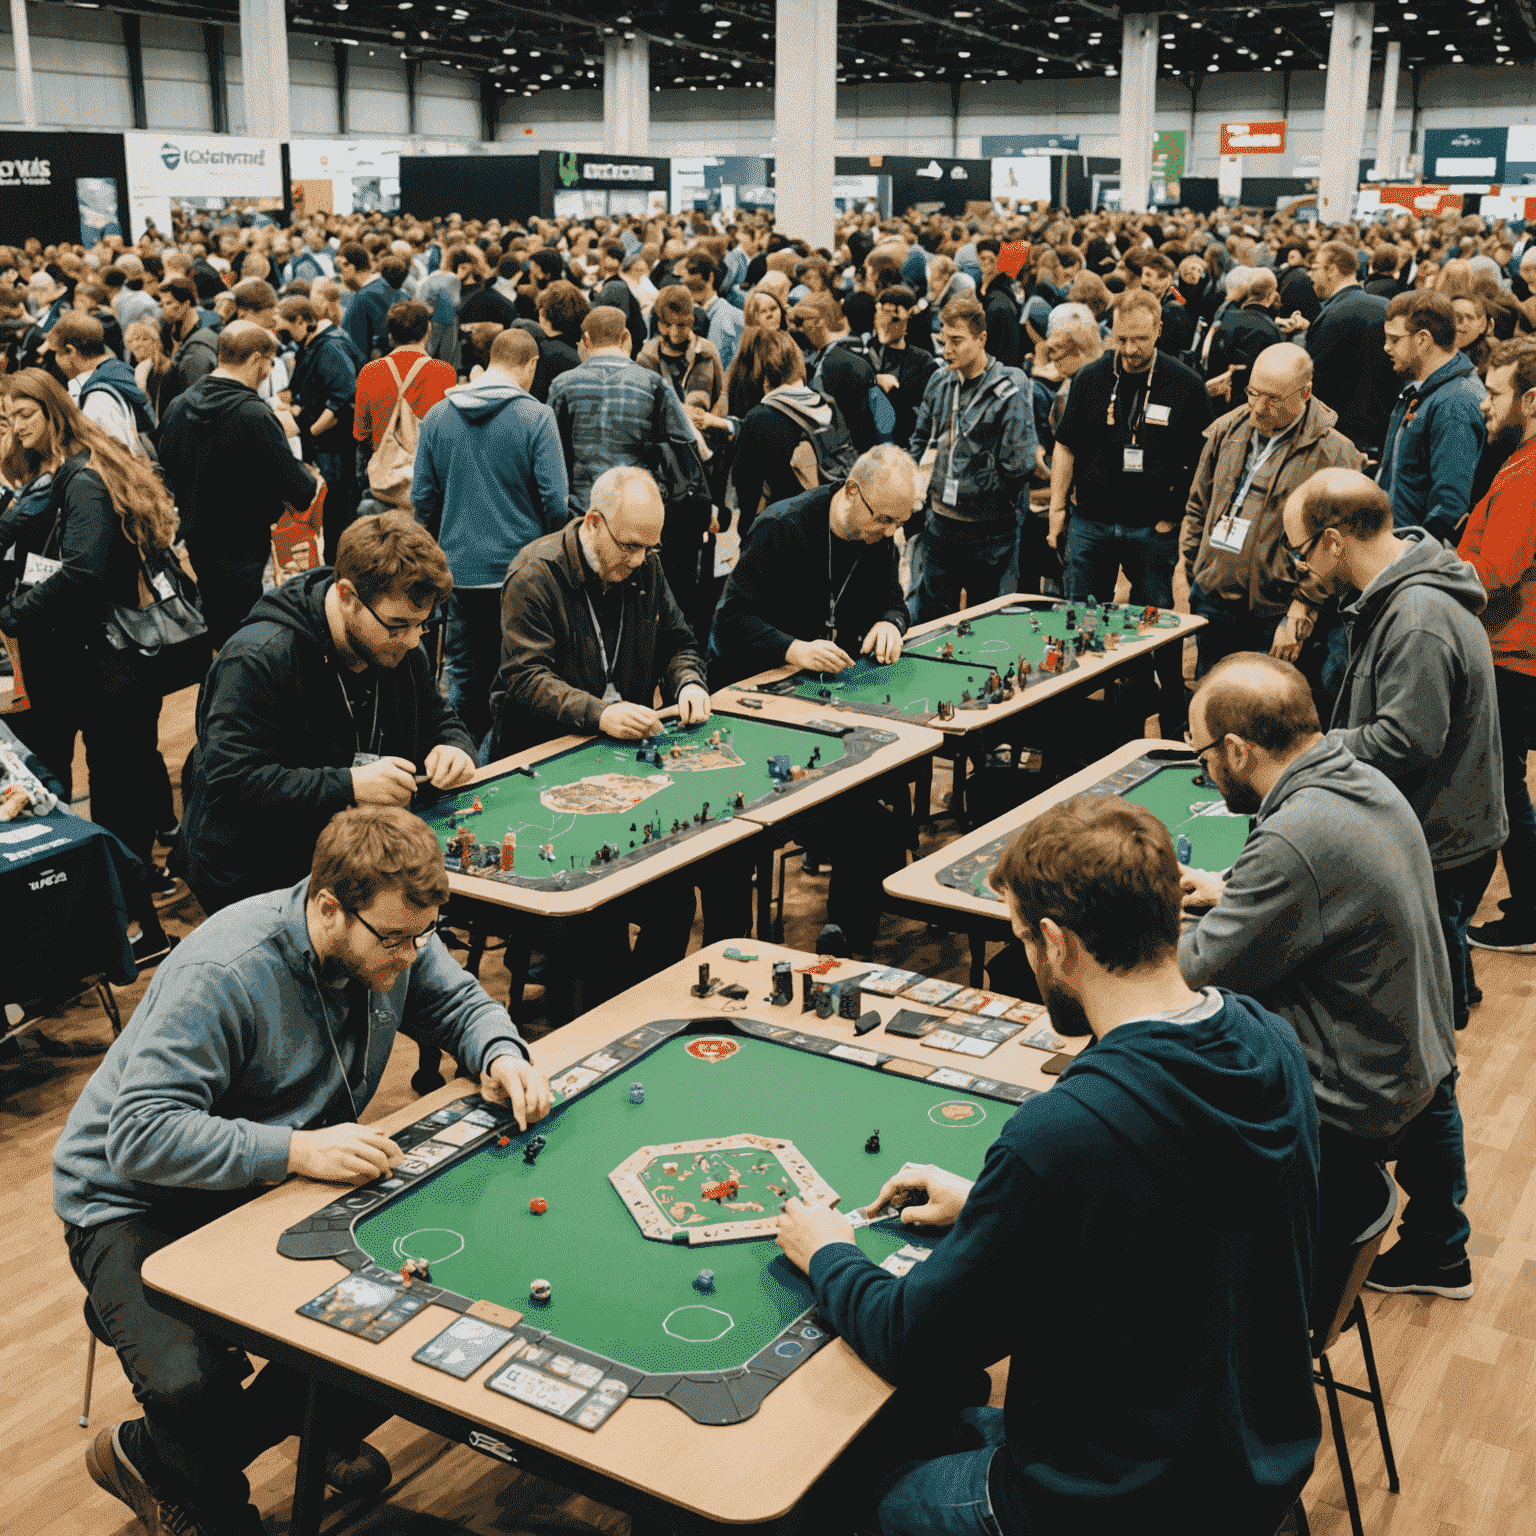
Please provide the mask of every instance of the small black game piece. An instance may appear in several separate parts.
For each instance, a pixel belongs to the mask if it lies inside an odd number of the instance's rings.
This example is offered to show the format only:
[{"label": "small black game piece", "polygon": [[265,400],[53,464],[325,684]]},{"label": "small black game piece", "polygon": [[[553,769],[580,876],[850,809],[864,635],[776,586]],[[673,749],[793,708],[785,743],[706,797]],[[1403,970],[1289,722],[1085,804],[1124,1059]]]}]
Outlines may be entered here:
[{"label": "small black game piece", "polygon": [[816,976],[809,972],[803,972],[801,993],[802,1013],[810,1011],[815,1007],[817,989],[819,984]]},{"label": "small black game piece", "polygon": [[793,999],[793,968],[789,961],[777,960],[772,963],[772,992],[770,1000],[774,1005],[780,1006],[787,1005]]},{"label": "small black game piece", "polygon": [[938,706],[938,715],[941,720],[953,720],[955,711],[954,701],[950,700],[941,700]]},{"label": "small black game piece", "polygon": [[865,1145],[865,1152],[872,1153],[878,1154],[881,1150],[880,1134],[877,1128],[867,1139]]},{"label": "small black game piece", "polygon": [[972,696],[969,690],[965,688],[962,692],[961,700],[962,704],[970,703],[972,700]]},{"label": "small black game piece", "polygon": [[1191,781],[1194,786],[1199,787],[1204,787],[1207,781],[1203,774],[1197,774]]},{"label": "small black game piece", "polygon": [[695,1288],[703,1292],[712,1292],[714,1288],[714,1272],[708,1268],[700,1271],[694,1283]]},{"label": "small black game piece", "polygon": [[631,823],[629,830],[634,833],[637,829],[637,824]]},{"label": "small black game piece", "polygon": [[816,1016],[820,1019],[828,1019],[832,1017],[834,1009],[834,1001],[831,988],[823,984],[818,983],[814,991]]},{"label": "small black game piece", "polygon": [[693,995],[697,997],[705,997],[710,989],[710,965],[706,962],[698,964],[698,982],[691,990]]},{"label": "small black game piece", "polygon": [[839,1017],[854,1022],[860,1017],[862,1000],[860,987],[857,980],[851,980],[839,984],[836,989],[837,995],[837,1011]]},{"label": "small black game piece", "polygon": [[1075,629],[1077,624],[1077,616],[1075,608],[1069,606],[1066,611],[1065,618],[1065,627],[1069,630]]},{"label": "small black game piece", "polygon": [[880,1024],[880,1016],[878,1011],[871,1009],[860,1015],[855,1023],[854,1032],[856,1036],[862,1036],[871,1032]]},{"label": "small black game piece", "polygon": [[956,631],[957,636],[962,638],[970,636],[972,632],[972,627],[971,622],[967,619],[962,619],[957,626]]},{"label": "small black game piece", "polygon": [[734,805],[734,810],[741,810],[745,808],[744,795],[743,791],[738,791],[735,796]]}]

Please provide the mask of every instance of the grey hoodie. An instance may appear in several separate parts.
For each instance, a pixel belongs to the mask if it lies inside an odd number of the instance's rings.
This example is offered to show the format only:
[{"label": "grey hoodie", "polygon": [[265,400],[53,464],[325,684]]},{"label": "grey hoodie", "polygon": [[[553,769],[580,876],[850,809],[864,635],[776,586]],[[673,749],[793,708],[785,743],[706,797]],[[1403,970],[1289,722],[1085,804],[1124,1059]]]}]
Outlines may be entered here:
[{"label": "grey hoodie", "polygon": [[1406,798],[1381,772],[1358,761],[1331,735],[1293,759],[1264,799],[1219,903],[1184,933],[1179,946],[1180,970],[1191,987],[1214,985],[1251,996],[1290,1022],[1308,1059],[1321,1121],[1354,1135],[1375,1138],[1391,1135],[1419,1113],[1456,1061],[1450,974],[1425,837]]},{"label": "grey hoodie", "polygon": [[1371,582],[1357,600],[1340,609],[1350,628],[1350,658],[1334,709],[1330,734],[1361,760],[1381,770],[1402,790],[1422,823],[1435,870],[1458,867],[1502,846],[1509,833],[1502,781],[1502,751],[1492,654],[1485,628],[1478,619],[1488,600],[1473,567],[1420,528],[1397,530],[1411,547]]}]

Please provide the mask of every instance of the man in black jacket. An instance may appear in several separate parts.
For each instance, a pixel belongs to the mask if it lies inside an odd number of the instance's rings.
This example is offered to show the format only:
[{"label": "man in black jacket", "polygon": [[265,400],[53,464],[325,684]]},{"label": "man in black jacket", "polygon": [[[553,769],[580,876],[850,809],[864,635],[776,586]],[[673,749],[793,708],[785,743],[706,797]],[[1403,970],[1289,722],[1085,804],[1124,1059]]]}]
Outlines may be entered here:
[{"label": "man in black jacket", "polygon": [[438,691],[420,636],[437,608],[452,594],[452,578],[439,545],[406,514],[393,512],[359,520],[341,538],[333,565],[299,575],[261,599],[244,626],[223,646],[203,688],[176,868],[209,914],[245,897],[295,884],[308,867],[320,831],[337,811],[354,804],[409,805],[420,773],[437,789],[456,788],[475,773],[473,739]]},{"label": "man in black jacket", "polygon": [[791,322],[805,337],[811,350],[805,355],[805,376],[811,388],[832,398],[842,413],[855,448],[862,453],[882,440],[872,414],[870,390],[877,388],[875,371],[859,349],[841,344],[847,333],[840,306],[830,294],[814,294],[801,301],[790,315]]},{"label": "man in black jacket", "polygon": [[294,459],[276,415],[257,393],[271,372],[278,344],[271,333],[250,321],[231,321],[219,338],[218,368],[175,400],[162,421],[158,447],[162,470],[176,497],[182,529],[199,581],[203,611],[214,647],[221,646],[261,595],[263,572],[270,556],[271,528],[288,504],[303,508],[312,504],[317,487],[313,472]]},{"label": "man in black jacket", "polygon": [[[916,465],[900,445],[881,444],[861,455],[842,486],[823,486],[765,509],[752,525],[716,613],[709,643],[711,681],[718,687],[784,664],[829,676],[843,672],[864,655],[883,666],[899,660],[908,617],[899,579],[899,557],[892,535],[911,518],[917,495]],[[825,812],[802,818],[797,836],[802,845],[831,851],[833,871],[828,897],[828,918],[843,929],[849,952],[866,953],[872,948],[881,904],[879,883],[902,859],[898,829],[873,792],[842,794]]]},{"label": "man in black jacket", "polygon": [[883,289],[874,302],[874,334],[861,339],[867,357],[876,371],[876,382],[885,392],[897,415],[891,439],[900,445],[910,442],[928,381],[938,365],[932,351],[908,335],[908,322],[917,302],[911,290],[899,284]]},{"label": "man in black jacket", "polygon": [[1314,361],[1314,393],[1338,413],[1337,428],[1368,458],[1379,455],[1387,422],[1400,390],[1384,345],[1386,300],[1365,291],[1359,284],[1356,248],[1343,241],[1330,241],[1319,247],[1311,266],[1313,290],[1323,303],[1315,321],[1282,320],[1279,328],[1293,337],[1304,331],[1301,339]]},{"label": "man in black jacket", "polygon": [[1240,404],[1249,383],[1253,364],[1264,350],[1285,340],[1271,315],[1278,298],[1276,280],[1271,269],[1255,268],[1228,293],[1231,301],[1226,308],[1211,346],[1207,368],[1208,392],[1230,405]]},{"label": "man in black jacket", "polygon": [[297,297],[284,300],[280,307],[279,338],[292,340],[299,347],[290,382],[290,394],[306,460],[316,466],[329,488],[324,514],[325,549],[332,554],[355,512],[355,482],[352,428],[355,412],[356,376],[361,361],[345,332],[330,319],[323,317],[312,300]]},{"label": "man in black jacket", "polygon": [[986,309],[987,354],[1008,366],[1019,367],[1021,362],[1020,299],[1012,279],[997,266],[1002,244],[995,238],[986,238],[976,242],[975,247],[983,278],[977,294]]},{"label": "man in black jacket", "polygon": [[217,364],[218,335],[200,324],[196,288],[190,279],[177,276],[159,289],[162,320],[162,346],[170,358],[171,376],[159,391],[162,413],[171,401],[188,390],[201,378],[214,371]]}]

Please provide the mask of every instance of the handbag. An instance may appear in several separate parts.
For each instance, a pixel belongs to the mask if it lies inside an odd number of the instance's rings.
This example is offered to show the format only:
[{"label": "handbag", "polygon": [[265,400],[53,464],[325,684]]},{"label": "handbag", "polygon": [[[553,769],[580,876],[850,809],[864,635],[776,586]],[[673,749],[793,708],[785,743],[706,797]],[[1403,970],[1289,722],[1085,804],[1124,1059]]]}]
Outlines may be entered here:
[{"label": "handbag", "polygon": [[162,696],[203,681],[212,658],[207,624],[201,613],[196,585],[172,549],[146,551],[139,548],[139,605],[108,604],[102,630],[117,667],[104,667],[104,685],[112,692],[137,683]]}]

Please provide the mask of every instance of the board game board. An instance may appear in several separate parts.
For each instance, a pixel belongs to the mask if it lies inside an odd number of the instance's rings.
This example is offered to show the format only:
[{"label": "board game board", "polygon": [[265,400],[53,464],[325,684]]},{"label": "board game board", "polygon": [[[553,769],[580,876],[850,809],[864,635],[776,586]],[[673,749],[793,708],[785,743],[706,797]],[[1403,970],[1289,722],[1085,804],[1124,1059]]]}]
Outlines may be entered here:
[{"label": "board game board", "polygon": [[[739,1422],[831,1336],[816,1315],[807,1284],[779,1253],[770,1234],[777,1195],[837,1190],[847,1211],[874,1198],[883,1180],[904,1162],[934,1162],[974,1178],[1003,1121],[1032,1090],[952,1067],[873,1048],[835,1043],[796,1028],[798,1014],[762,1008],[759,1016],[645,1023],[553,1078],[556,1106],[548,1120],[521,1134],[505,1109],[464,1097],[394,1135],[407,1157],[389,1178],[345,1193],[282,1235],[278,1251],[291,1258],[338,1258],[352,1273],[347,1297],[330,1288],[299,1311],[369,1339],[382,1338],[427,1304],[500,1328],[503,1337],[485,1384],[593,1430],[628,1397],[665,1397],[702,1424]],[[896,1222],[860,1226],[854,1238],[871,1257],[898,1272],[927,1257]],[[428,1259],[431,1279],[405,1287],[397,1271],[407,1259]],[[435,1353],[471,1358],[480,1339],[447,1335]],[[552,1286],[548,1305],[530,1302],[530,1282],[538,1277]],[[523,1152],[536,1133],[547,1140],[531,1166]],[[707,1207],[705,1222],[690,1223],[684,1204]],[[865,1139],[878,1128],[883,1150],[870,1156]],[[712,1288],[698,1288],[702,1263],[712,1270]],[[700,1199],[706,1177],[727,1187]],[[643,1103],[632,1103],[630,1086],[643,1081]],[[423,1369],[449,1367],[418,1354]],[[680,1183],[695,1192],[673,1200]]]},{"label": "board game board", "polygon": [[484,880],[530,889],[570,890],[653,855],[702,830],[851,767],[897,739],[891,732],[840,721],[783,722],[716,713],[703,725],[687,728],[672,722],[661,736],[636,743],[598,737],[527,766],[513,768],[415,807],[436,834],[448,868]]},{"label": "board game board", "polygon": [[[892,718],[927,720],[943,714],[945,705],[961,711],[1001,700],[1002,691],[989,686],[995,673],[999,682],[1019,687],[1019,662],[1028,664],[1021,683],[1026,691],[1077,668],[1081,640],[1084,655],[1097,655],[1095,635],[1108,650],[1131,650],[1159,628],[1176,628],[1180,621],[1176,613],[1160,614],[1155,624],[1144,624],[1145,611],[1140,607],[1059,603],[1053,605],[1009,605],[925,633],[907,642],[898,661],[884,666],[865,656],[840,674],[800,672],[753,688],[758,692],[810,699],[857,712]],[[1059,666],[1047,662],[1047,647],[1055,640],[1063,646]]]},{"label": "board game board", "polygon": [[[1185,753],[1155,750],[1142,755],[1083,792],[1090,794],[1113,794],[1152,810],[1174,838],[1188,837],[1190,845],[1186,866],[1218,873],[1230,868],[1241,852],[1251,829],[1251,817],[1229,812],[1221,795],[1198,764]],[[941,884],[1001,904],[1001,900],[987,881],[1005,846],[1018,833],[1017,827],[939,870],[934,877]]]}]

